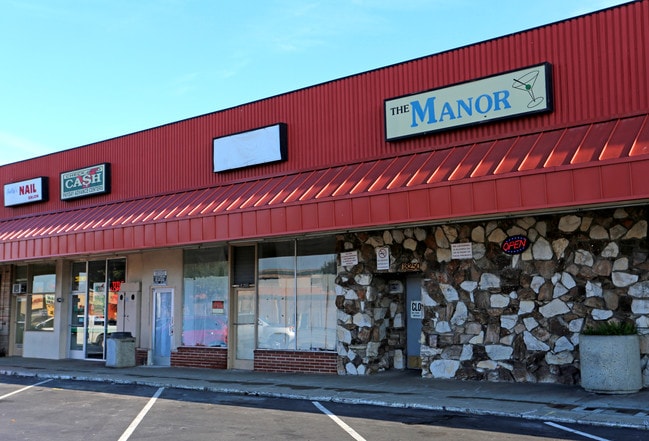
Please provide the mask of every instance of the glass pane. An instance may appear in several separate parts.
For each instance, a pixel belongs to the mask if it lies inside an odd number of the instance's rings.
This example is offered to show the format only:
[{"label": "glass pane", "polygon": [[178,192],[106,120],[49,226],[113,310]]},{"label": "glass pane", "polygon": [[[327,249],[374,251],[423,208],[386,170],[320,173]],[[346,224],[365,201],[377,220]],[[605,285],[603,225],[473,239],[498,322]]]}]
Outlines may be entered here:
[{"label": "glass pane", "polygon": [[173,330],[172,305],[172,291],[155,291],[154,303],[154,313],[155,323],[154,344],[153,355],[156,360],[156,364],[160,364],[170,356],[171,350],[171,338]]},{"label": "glass pane", "polygon": [[251,360],[254,358],[255,340],[255,292],[253,288],[239,288],[236,292],[236,305],[237,311],[236,334],[237,338],[236,345],[236,358],[242,360]]},{"label": "glass pane", "polygon": [[106,335],[109,335],[117,330],[117,307],[119,299],[119,291],[122,283],[125,283],[126,277],[126,259],[108,260],[108,294],[106,315],[107,321]]},{"label": "glass pane", "polygon": [[16,322],[15,345],[22,346],[24,339],[24,334],[26,322],[27,312],[27,300],[25,296],[16,297],[16,308],[15,315]]},{"label": "glass pane", "polygon": [[77,351],[82,351],[83,349],[85,336],[84,332],[85,314],[85,293],[83,294],[75,294],[71,295],[71,312],[70,335],[70,350]]},{"label": "glass pane", "polygon": [[257,331],[259,348],[276,349],[295,349],[295,252],[294,241],[287,242],[264,243],[259,246],[258,278],[259,308],[258,326]]},{"label": "glass pane", "polygon": [[336,328],[337,322],[335,300],[336,255],[334,250],[335,244],[333,240],[328,238],[320,239],[298,240],[297,277],[297,349],[304,350],[334,350],[336,342]]},{"label": "glass pane", "polygon": [[87,281],[86,262],[76,262],[72,264],[72,282],[71,291],[78,291],[85,292],[87,287]]},{"label": "glass pane", "polygon": [[228,338],[228,275],[229,269],[227,251],[225,247],[200,250],[187,250],[184,255],[184,281],[183,310],[182,344],[188,346],[207,346],[214,347],[227,345]]},{"label": "glass pane", "polygon": [[103,358],[103,344],[105,337],[105,329],[106,325],[105,318],[107,289],[106,282],[106,261],[95,261],[88,263],[88,299],[87,310],[86,333],[86,357],[91,358]]},{"label": "glass pane", "polygon": [[37,264],[31,266],[32,282],[31,293],[54,293],[56,288],[56,269],[55,264]]}]

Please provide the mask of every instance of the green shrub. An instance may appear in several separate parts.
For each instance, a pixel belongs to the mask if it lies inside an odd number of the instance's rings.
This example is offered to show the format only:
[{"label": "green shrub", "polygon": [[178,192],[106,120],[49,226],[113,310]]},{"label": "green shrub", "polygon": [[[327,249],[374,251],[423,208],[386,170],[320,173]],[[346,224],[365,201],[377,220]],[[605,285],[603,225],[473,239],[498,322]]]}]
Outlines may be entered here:
[{"label": "green shrub", "polygon": [[631,322],[610,322],[606,323],[602,323],[595,326],[589,326],[583,330],[582,334],[587,335],[632,335],[637,333],[637,329],[635,324]]}]

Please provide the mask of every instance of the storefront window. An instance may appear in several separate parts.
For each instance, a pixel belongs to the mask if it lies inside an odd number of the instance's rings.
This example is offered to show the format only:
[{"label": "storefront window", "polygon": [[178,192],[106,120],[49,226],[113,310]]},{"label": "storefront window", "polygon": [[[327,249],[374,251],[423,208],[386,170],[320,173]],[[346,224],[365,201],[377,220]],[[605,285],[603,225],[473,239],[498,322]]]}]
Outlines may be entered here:
[{"label": "storefront window", "polygon": [[22,267],[17,273],[18,277],[16,282],[21,285],[25,279],[24,274],[27,273],[27,305],[26,328],[31,331],[53,331],[54,327],[56,279],[56,271],[55,264],[37,264],[26,267]]},{"label": "storefront window", "polygon": [[333,241],[327,238],[319,238],[273,243],[264,243],[259,246],[259,279],[258,284],[259,300],[258,347],[269,349],[330,350],[335,349],[336,333],[336,313],[334,285],[336,270],[336,258]]},{"label": "storefront window", "polygon": [[188,346],[227,347],[228,319],[228,281],[229,269],[227,247],[216,247],[199,250],[186,250],[184,254],[184,280],[182,344]]}]

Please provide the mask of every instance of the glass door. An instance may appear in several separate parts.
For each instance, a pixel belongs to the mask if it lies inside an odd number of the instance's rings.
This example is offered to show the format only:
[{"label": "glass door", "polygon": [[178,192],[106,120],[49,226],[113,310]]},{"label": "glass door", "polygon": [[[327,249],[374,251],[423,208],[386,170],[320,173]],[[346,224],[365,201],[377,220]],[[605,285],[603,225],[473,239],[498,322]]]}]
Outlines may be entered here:
[{"label": "glass door", "polygon": [[86,300],[86,292],[82,293],[72,293],[70,299],[71,309],[69,333],[69,357],[76,359],[84,359],[85,357],[84,345],[85,339],[85,322]]},{"label": "glass door", "polygon": [[15,297],[14,335],[12,355],[18,356],[22,356],[22,352],[27,313],[27,296],[22,295]]},{"label": "glass door", "polygon": [[170,361],[173,332],[173,294],[174,290],[171,288],[153,288],[154,316],[153,324],[154,324],[152,361],[155,366],[170,366]]},{"label": "glass door", "polygon": [[235,288],[234,293],[235,297],[234,302],[236,310],[234,316],[236,320],[233,327],[235,352],[234,357],[233,368],[251,370],[254,368],[254,358],[256,325],[256,309],[255,288],[245,287],[247,288]]}]

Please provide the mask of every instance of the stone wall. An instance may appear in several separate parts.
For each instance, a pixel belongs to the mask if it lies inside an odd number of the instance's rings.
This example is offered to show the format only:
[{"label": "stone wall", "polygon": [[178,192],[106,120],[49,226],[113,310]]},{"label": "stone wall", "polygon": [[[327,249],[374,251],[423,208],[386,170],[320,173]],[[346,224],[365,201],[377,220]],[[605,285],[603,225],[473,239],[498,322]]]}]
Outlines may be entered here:
[{"label": "stone wall", "polygon": [[[340,235],[338,239],[339,251],[358,250],[358,264],[338,267],[338,348],[340,373],[363,374],[391,368],[402,368],[405,354],[404,293],[391,288],[404,280],[400,268],[419,268],[424,281],[421,294],[425,314],[421,339],[422,375],[427,377],[483,380],[577,384],[579,380],[578,344],[580,331],[596,322],[630,320],[636,323],[642,336],[642,356],[645,384],[649,384],[649,246],[647,239],[647,207],[628,207],[615,210],[584,211],[572,214],[527,217]],[[514,235],[528,239],[529,247],[520,254],[508,255],[502,249],[503,242]],[[376,248],[389,246],[390,270],[377,271]],[[452,244],[471,243],[472,259],[452,259]]]}]

